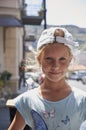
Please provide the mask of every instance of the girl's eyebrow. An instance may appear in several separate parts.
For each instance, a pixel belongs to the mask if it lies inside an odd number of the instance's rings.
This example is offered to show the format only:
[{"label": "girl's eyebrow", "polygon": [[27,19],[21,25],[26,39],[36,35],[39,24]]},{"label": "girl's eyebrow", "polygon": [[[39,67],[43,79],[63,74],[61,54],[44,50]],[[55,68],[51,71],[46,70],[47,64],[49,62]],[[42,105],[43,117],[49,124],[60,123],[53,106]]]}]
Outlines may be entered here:
[{"label": "girl's eyebrow", "polygon": [[60,57],[60,59],[66,59],[66,57]]}]

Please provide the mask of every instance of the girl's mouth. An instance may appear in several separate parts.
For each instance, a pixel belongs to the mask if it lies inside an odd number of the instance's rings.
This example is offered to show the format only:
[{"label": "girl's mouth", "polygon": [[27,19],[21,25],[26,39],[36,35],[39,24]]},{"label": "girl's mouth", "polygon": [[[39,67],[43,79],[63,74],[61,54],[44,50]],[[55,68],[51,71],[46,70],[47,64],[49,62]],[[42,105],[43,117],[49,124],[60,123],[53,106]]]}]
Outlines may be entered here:
[{"label": "girl's mouth", "polygon": [[50,74],[56,75],[61,74],[61,72],[50,72]]}]

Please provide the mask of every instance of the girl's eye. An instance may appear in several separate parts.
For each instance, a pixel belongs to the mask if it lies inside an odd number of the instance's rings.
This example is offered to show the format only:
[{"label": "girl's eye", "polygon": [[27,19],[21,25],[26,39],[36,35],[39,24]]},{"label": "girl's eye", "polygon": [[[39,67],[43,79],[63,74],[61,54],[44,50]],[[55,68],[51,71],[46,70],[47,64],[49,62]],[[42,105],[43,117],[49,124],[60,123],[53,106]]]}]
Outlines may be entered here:
[{"label": "girl's eye", "polygon": [[48,57],[44,59],[48,62],[51,62],[52,60],[52,58]]},{"label": "girl's eye", "polygon": [[59,59],[61,62],[65,62],[66,60],[66,58],[62,57]]}]

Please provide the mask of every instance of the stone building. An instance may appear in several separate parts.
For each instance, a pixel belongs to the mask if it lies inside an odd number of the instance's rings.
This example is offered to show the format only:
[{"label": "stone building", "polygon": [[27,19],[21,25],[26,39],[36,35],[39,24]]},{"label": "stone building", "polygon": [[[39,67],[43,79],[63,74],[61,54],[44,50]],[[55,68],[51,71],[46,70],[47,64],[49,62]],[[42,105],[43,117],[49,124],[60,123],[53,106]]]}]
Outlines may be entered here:
[{"label": "stone building", "polygon": [[0,73],[6,70],[11,73],[12,73],[12,77],[10,81],[11,83],[11,88],[13,88],[13,90],[15,93],[18,87],[19,71],[18,69],[20,61],[24,58],[24,38],[25,34],[24,25],[27,24],[31,24],[35,25],[36,24],[40,25],[43,18],[43,16],[38,17],[30,16],[30,17],[25,14],[25,0],[0,0]]},{"label": "stone building", "polygon": [[22,23],[20,22],[21,20],[21,15],[22,1],[17,0],[13,1],[15,0],[0,0],[0,72],[3,72],[5,70],[11,73],[12,73],[11,83],[12,81],[13,83],[14,91],[16,91],[16,89],[18,86],[18,66],[20,60],[21,62],[23,50],[23,35],[24,35]]}]

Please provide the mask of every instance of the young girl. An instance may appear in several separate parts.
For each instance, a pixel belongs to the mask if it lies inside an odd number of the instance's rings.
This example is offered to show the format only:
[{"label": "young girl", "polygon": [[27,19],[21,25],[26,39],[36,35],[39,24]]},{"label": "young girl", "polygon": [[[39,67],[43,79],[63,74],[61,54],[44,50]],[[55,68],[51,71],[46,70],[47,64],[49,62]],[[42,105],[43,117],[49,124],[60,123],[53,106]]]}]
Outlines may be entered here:
[{"label": "young girl", "polygon": [[65,28],[57,27],[52,27],[54,28],[47,29],[43,31],[41,36],[39,39],[37,47],[37,53],[38,51],[37,58],[39,63],[45,76],[42,84],[37,88],[28,91],[20,95],[11,101],[11,102],[17,109],[17,111],[13,121],[9,127],[8,130],[23,130],[26,124],[30,126],[33,130],[79,130],[81,124],[86,118],[86,93],[81,90],[78,89],[73,87],[74,86],[69,86],[65,79],[65,75],[67,71],[73,57],[74,50],[77,46],[77,43],[73,40],[72,36]]}]

